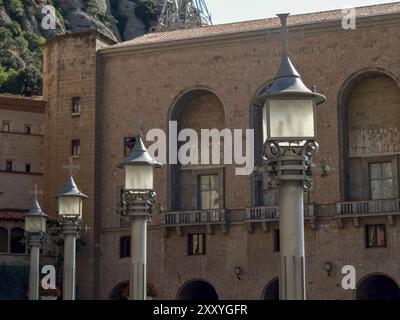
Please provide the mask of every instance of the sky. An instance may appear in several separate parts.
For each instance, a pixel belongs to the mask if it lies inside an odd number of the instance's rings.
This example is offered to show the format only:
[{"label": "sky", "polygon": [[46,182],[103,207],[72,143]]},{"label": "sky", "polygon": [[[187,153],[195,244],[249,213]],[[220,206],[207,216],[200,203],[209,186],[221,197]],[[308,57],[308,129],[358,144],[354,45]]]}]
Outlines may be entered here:
[{"label": "sky", "polygon": [[382,0],[272,0],[274,1],[266,0],[205,0],[209,10],[212,14],[213,24],[218,24],[243,21],[260,19],[273,17],[278,13],[286,13],[297,14],[338,9],[387,3],[399,2],[400,1]]}]

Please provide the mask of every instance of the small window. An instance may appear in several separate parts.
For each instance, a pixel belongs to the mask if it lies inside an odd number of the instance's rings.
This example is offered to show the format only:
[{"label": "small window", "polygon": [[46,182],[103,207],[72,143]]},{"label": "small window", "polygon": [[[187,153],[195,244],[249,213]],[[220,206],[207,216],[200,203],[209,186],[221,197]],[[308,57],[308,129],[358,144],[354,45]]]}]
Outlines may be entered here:
[{"label": "small window", "polygon": [[120,237],[120,256],[121,260],[123,258],[130,257],[131,255],[131,237],[129,236],[123,236],[125,237]]},{"label": "small window", "polygon": [[132,151],[134,147],[135,142],[135,138],[133,137],[128,137],[124,138],[124,155],[125,157],[129,155]]},{"label": "small window", "polygon": [[81,110],[80,101],[80,97],[73,97],[72,100],[72,115],[79,115]]},{"label": "small window", "polygon": [[31,134],[31,126],[27,125],[25,125],[25,134]]},{"label": "small window", "polygon": [[191,255],[205,255],[206,253],[206,235],[204,234],[189,234],[188,237],[188,254]]},{"label": "small window", "polygon": [[26,171],[25,169],[26,173],[30,173],[31,171],[31,165],[30,164],[26,164]]},{"label": "small window", "polygon": [[6,160],[6,171],[8,172],[12,172],[13,170],[13,161],[11,160]]},{"label": "small window", "polygon": [[71,155],[74,157],[79,157],[80,155],[80,140],[78,139],[74,139],[76,140],[72,140],[72,146]]},{"label": "small window", "polygon": [[10,132],[10,122],[6,121],[3,121],[3,131],[6,132]]},{"label": "small window", "polygon": [[198,186],[199,194],[199,209],[203,210],[212,209],[216,209],[220,208],[219,192],[219,188],[218,175],[200,175],[199,178],[199,188]]},{"label": "small window", "polygon": [[279,229],[275,229],[273,233],[273,240],[274,252],[280,252],[280,234]]},{"label": "small window", "polygon": [[369,248],[386,247],[386,225],[367,225],[366,228],[366,247]]},{"label": "small window", "polygon": [[370,196],[372,200],[383,199],[390,199],[394,198],[393,176],[392,163],[390,162],[384,162],[380,163],[369,163],[369,172]]}]

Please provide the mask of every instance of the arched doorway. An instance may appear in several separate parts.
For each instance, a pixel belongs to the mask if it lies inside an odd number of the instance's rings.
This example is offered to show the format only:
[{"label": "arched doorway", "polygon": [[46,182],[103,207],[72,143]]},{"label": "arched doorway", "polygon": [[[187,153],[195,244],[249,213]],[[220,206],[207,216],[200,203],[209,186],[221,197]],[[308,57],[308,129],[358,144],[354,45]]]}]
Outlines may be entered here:
[{"label": "arched doorway", "polygon": [[178,300],[218,300],[218,295],[214,288],[208,283],[204,281],[200,280],[195,280],[187,283],[182,286],[179,291],[177,297]]},{"label": "arched doorway", "polygon": [[279,300],[279,279],[277,278],[275,278],[269,282],[266,286],[263,293],[263,299],[266,300]]},{"label": "arched doorway", "polygon": [[109,297],[110,300],[128,300],[129,290],[129,281],[125,281],[120,283],[113,288]]},{"label": "arched doorway", "polygon": [[378,274],[374,274],[376,275],[371,275],[364,278],[359,282],[355,295],[355,300],[400,300],[400,291],[399,287],[396,282],[389,277],[384,275]]}]

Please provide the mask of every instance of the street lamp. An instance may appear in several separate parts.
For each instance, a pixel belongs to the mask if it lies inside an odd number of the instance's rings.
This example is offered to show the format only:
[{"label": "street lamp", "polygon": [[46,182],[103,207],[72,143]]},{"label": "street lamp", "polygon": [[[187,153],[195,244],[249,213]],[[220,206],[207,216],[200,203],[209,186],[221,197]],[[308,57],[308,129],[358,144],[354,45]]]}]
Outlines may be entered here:
[{"label": "street lamp", "polygon": [[153,172],[154,168],[161,167],[161,164],[156,161],[148,152],[144,145],[139,133],[135,139],[135,144],[132,153],[121,163],[119,167],[124,169],[125,177],[125,183],[123,195],[119,210],[121,215],[127,218],[131,224],[131,264],[130,285],[131,291],[129,295],[129,300],[146,300],[147,292],[146,280],[147,240],[147,223],[150,217],[152,207],[154,203],[156,195],[153,189]]},{"label": "street lamp", "polygon": [[58,201],[58,222],[60,223],[64,237],[64,258],[63,281],[63,300],[75,300],[75,279],[76,238],[79,237],[82,226],[82,207],[83,199],[88,198],[78,188],[71,174],[67,181],[67,185],[62,193],[57,195]]},{"label": "street lamp", "polygon": [[318,149],[318,145],[315,141],[315,122],[316,106],[324,102],[326,97],[307,88],[289,58],[287,20],[288,14],[280,14],[282,28],[283,48],[283,56],[279,70],[272,84],[261,92],[255,99],[253,103],[263,109],[264,162],[261,171],[268,172],[270,176],[270,187],[279,189],[280,256],[281,261],[280,276],[280,300],[305,300],[304,225],[304,217],[303,188],[310,188],[312,184],[311,175],[312,156]]},{"label": "street lamp", "polygon": [[46,233],[46,221],[48,216],[43,212],[37,200],[35,199],[32,207],[28,213],[24,215],[25,223],[25,229],[26,237],[28,241],[28,245],[30,248],[30,262],[29,285],[29,300],[38,300],[39,296],[39,270],[40,248],[42,244],[44,237]]}]

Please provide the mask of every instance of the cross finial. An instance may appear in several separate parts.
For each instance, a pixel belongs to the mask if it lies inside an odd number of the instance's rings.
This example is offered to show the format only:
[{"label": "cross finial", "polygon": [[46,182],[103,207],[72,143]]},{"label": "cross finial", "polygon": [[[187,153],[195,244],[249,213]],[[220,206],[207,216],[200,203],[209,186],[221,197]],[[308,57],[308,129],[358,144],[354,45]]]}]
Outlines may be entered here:
[{"label": "cross finial", "polygon": [[64,169],[68,169],[70,177],[71,176],[73,176],[73,172],[75,169],[79,169],[81,167],[78,165],[74,165],[73,162],[73,157],[71,157],[73,156],[69,157],[69,163],[68,165],[64,165],[63,168]]},{"label": "cross finial", "polygon": [[301,38],[305,37],[303,31],[293,32],[289,32],[287,26],[287,19],[290,14],[289,13],[285,13],[283,14],[277,14],[280,20],[281,24],[281,31],[277,34],[272,34],[268,33],[266,38],[280,38],[282,41],[283,51],[283,55],[289,56],[289,47],[288,40],[291,38]]},{"label": "cross finial", "polygon": [[136,112],[136,116],[134,122],[133,120],[129,120],[128,123],[130,125],[134,125],[136,128],[136,135],[142,135],[143,128],[148,126],[147,125],[146,123],[141,117],[141,112]]},{"label": "cross finial", "polygon": [[34,189],[29,191],[29,194],[33,195],[33,198],[36,202],[38,199],[38,195],[42,195],[43,193],[44,192],[38,189],[38,184],[34,184]]}]

